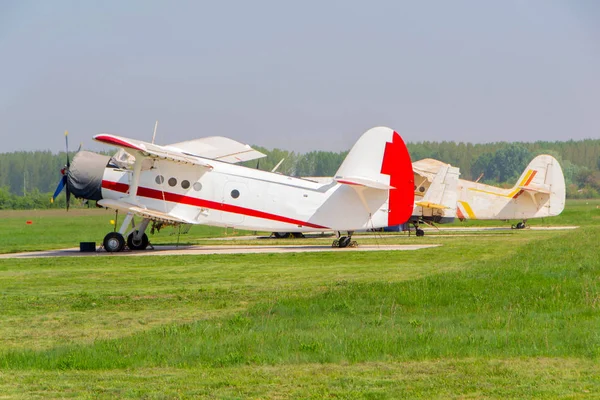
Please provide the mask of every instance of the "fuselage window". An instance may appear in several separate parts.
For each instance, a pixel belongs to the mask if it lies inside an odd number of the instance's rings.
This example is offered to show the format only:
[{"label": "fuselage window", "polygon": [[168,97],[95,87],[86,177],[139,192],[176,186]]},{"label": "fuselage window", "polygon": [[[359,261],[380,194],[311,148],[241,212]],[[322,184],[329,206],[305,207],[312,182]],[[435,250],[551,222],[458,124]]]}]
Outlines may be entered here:
[{"label": "fuselage window", "polygon": [[155,182],[160,185],[161,183],[162,185],[164,181],[164,177],[162,175],[158,175],[157,177],[156,175]]},{"label": "fuselage window", "polygon": [[193,185],[193,189],[196,191],[200,191],[202,188],[202,184],[199,182],[195,182]]},{"label": "fuselage window", "polygon": [[231,191],[231,197],[235,199],[236,199],[240,196],[240,192],[236,189],[235,189]]},{"label": "fuselage window", "polygon": [[168,180],[168,184],[173,187],[177,185],[177,179],[173,177],[172,177]]}]

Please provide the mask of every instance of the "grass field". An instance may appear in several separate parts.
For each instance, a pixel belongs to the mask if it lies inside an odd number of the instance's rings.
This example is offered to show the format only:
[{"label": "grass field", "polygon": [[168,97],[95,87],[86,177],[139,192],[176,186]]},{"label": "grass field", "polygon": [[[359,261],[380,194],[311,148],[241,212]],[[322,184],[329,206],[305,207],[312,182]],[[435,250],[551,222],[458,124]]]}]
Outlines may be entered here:
[{"label": "grass field", "polygon": [[[0,260],[0,399],[7,398],[198,398],[600,398],[600,201],[573,201],[561,216],[532,224],[582,226],[575,231],[503,231],[465,236],[429,234],[423,238],[388,235],[359,242],[414,243],[441,243],[441,247],[410,252],[366,252],[192,256],[106,257]],[[83,240],[99,240],[110,230],[113,214],[94,210],[75,213],[3,212],[0,234],[0,252],[73,247]],[[216,243],[208,238],[224,229],[195,227],[179,240],[186,243]],[[155,243],[174,243],[178,237],[162,230]],[[298,239],[271,243],[306,243]]]}]

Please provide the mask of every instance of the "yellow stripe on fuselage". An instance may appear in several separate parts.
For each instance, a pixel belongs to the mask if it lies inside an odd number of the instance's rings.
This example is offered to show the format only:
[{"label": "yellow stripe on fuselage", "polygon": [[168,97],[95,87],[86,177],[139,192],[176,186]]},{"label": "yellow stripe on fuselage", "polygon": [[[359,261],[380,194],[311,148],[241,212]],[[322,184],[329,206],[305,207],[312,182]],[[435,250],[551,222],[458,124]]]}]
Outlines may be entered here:
[{"label": "yellow stripe on fuselage", "polygon": [[463,201],[459,201],[459,202],[463,207],[465,211],[470,219],[477,219],[471,207],[467,202]]}]

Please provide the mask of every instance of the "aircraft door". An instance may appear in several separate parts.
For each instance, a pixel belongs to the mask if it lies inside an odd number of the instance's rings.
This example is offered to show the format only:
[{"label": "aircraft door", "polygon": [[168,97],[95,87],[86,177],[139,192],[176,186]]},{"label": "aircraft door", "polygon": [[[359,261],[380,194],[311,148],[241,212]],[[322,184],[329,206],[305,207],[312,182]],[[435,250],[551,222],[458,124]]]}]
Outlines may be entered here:
[{"label": "aircraft door", "polygon": [[221,214],[222,222],[231,227],[235,227],[243,223],[246,215],[236,212],[238,207],[242,207],[245,202],[244,199],[249,197],[249,193],[246,184],[233,181],[227,181],[224,186],[223,197],[222,196],[223,211]]}]

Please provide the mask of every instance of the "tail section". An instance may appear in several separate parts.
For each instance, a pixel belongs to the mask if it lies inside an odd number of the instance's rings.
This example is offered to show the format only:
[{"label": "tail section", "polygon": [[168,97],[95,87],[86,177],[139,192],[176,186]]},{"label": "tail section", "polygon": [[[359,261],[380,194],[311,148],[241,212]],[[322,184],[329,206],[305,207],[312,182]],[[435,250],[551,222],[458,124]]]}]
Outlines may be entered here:
[{"label": "tail section", "polygon": [[410,156],[404,142],[398,133],[387,127],[377,127],[369,130],[362,135],[353,147],[335,175],[335,179],[338,183],[381,190],[389,190],[388,209],[388,226],[398,225],[407,221],[412,214],[414,199],[414,178]]},{"label": "tail section", "polygon": [[459,168],[450,166],[449,164],[444,164],[439,169],[427,191],[421,201],[414,203],[421,209],[417,209],[422,217],[430,217],[436,222],[450,222],[455,218],[457,213],[458,187]]},{"label": "tail section", "polygon": [[564,176],[559,163],[555,158],[549,155],[539,155],[531,161],[517,182],[513,190],[513,200],[525,194],[529,195],[538,208],[546,207],[541,216],[554,216],[560,214],[564,208],[566,192]]}]

